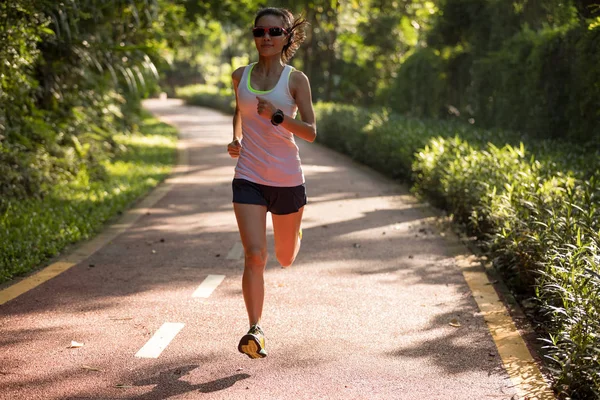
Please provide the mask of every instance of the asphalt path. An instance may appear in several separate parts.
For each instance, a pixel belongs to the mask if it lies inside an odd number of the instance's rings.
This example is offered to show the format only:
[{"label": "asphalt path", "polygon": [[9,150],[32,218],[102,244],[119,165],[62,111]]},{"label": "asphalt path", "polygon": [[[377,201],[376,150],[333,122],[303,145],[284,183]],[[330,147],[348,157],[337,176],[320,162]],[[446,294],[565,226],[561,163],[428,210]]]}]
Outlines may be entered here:
[{"label": "asphalt path", "polygon": [[248,327],[241,289],[243,258],[231,201],[231,181],[235,163],[225,151],[231,136],[231,117],[206,109],[183,106],[178,100],[147,101],[146,107],[180,129],[180,167],[167,183],[169,191],[130,227],[70,269],[0,306],[0,399],[495,399],[517,399],[517,389],[506,370],[485,321],[455,257],[467,250],[433,223],[430,208],[410,195],[406,188],[322,146],[299,141],[309,200],[304,213],[302,248],[293,267],[281,269],[274,256],[271,222],[268,226],[269,259],[266,272],[266,299],[262,325],[265,331],[269,357],[254,361],[237,352],[237,343]]}]

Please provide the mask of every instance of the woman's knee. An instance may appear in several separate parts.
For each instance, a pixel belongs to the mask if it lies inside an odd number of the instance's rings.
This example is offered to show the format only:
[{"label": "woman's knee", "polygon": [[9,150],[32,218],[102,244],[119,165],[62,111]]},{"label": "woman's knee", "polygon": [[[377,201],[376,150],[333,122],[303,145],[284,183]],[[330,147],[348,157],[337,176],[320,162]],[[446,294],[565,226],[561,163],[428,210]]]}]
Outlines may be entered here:
[{"label": "woman's knee", "polygon": [[267,261],[267,249],[264,247],[256,246],[245,249],[245,263],[247,267],[253,268],[258,268],[263,269]]},{"label": "woman's knee", "polygon": [[278,251],[280,252],[276,252],[276,257],[279,263],[282,267],[288,267],[292,265],[295,259],[293,252],[283,251]]}]

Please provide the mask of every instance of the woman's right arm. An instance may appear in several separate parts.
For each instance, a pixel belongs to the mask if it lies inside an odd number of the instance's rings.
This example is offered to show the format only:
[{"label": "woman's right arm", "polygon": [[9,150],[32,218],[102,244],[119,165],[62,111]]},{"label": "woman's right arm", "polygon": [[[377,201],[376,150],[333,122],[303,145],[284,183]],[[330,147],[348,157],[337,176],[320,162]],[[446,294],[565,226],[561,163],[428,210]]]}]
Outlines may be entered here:
[{"label": "woman's right arm", "polygon": [[228,152],[232,158],[238,158],[241,147],[242,132],[241,125],[242,123],[241,118],[241,114],[239,110],[238,99],[238,87],[242,77],[244,69],[244,67],[240,67],[233,72],[232,77],[233,86],[235,94],[236,99],[236,103],[234,115],[233,120],[233,137],[232,142],[228,144],[227,148]]}]

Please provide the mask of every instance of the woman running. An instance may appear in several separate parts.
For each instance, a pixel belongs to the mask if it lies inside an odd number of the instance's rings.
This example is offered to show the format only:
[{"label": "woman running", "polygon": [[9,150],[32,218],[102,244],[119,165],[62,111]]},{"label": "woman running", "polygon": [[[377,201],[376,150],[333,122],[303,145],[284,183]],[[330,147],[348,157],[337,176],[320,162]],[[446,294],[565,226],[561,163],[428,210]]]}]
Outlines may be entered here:
[{"label": "woman running", "polygon": [[[308,23],[302,18],[295,19],[289,10],[278,8],[264,8],[257,13],[252,31],[259,56],[258,62],[237,69],[232,75],[236,98],[236,107],[233,122],[233,141],[226,147],[230,156],[238,159],[232,184],[233,194],[233,205],[245,255],[245,262],[242,283],[243,294],[251,329],[240,340],[238,350],[252,358],[261,358],[267,356],[264,334],[260,326],[264,300],[264,272],[267,260],[266,223],[267,211],[272,213],[276,258],[283,267],[292,266],[301,245],[301,223],[304,207],[307,201],[302,168],[294,135],[312,143],[316,136],[316,125],[309,81],[306,75],[287,64],[305,38],[304,28]],[[298,110],[302,120],[294,119]]]}]

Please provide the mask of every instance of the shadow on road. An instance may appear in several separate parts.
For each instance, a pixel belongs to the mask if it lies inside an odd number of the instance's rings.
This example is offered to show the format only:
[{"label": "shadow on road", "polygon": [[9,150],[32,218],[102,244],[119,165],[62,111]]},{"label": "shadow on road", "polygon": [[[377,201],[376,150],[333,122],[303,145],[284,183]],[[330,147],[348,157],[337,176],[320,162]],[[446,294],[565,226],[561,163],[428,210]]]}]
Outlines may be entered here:
[{"label": "shadow on road", "polygon": [[135,397],[129,398],[132,400],[138,399],[151,400],[155,399],[160,400],[186,393],[196,391],[203,393],[208,393],[220,391],[228,388],[232,386],[237,382],[252,377],[247,374],[236,374],[200,384],[192,384],[181,379],[193,370],[199,367],[199,365],[188,365],[162,372],[155,376],[134,382],[134,386],[140,386],[155,385],[151,392]]}]

